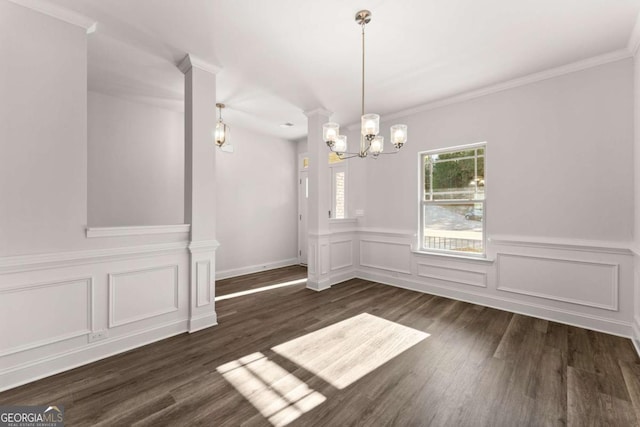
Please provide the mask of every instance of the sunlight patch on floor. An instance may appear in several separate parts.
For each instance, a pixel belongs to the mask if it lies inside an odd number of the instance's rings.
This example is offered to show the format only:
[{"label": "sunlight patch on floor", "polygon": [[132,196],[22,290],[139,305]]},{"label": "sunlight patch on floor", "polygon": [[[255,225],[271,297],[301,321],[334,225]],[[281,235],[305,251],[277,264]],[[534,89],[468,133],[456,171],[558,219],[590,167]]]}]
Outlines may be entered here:
[{"label": "sunlight patch on floor", "polygon": [[284,287],[306,283],[307,279],[305,277],[304,279],[300,279],[282,283],[278,284],[270,285],[259,288],[253,289],[215,297],[215,301],[219,301],[257,293],[271,290]]},{"label": "sunlight patch on floor", "polygon": [[353,317],[287,342],[272,348],[273,351],[290,360],[326,381],[338,389],[343,389],[428,337],[427,333],[366,313]]},{"label": "sunlight patch on floor", "polygon": [[316,407],[326,400],[325,396],[309,387],[309,386],[261,353],[257,352],[217,367],[217,371],[231,384],[266,418],[275,426],[285,426],[305,413]]}]

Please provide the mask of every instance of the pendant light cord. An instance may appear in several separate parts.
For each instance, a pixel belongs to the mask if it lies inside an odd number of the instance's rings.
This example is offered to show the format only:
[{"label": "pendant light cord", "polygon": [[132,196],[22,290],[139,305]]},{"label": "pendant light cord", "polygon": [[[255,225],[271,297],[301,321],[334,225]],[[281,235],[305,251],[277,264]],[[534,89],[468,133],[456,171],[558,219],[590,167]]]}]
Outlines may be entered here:
[{"label": "pendant light cord", "polygon": [[361,25],[362,27],[362,89],[362,96],[361,105],[362,115],[366,114],[365,113],[365,27],[366,23],[363,21]]}]

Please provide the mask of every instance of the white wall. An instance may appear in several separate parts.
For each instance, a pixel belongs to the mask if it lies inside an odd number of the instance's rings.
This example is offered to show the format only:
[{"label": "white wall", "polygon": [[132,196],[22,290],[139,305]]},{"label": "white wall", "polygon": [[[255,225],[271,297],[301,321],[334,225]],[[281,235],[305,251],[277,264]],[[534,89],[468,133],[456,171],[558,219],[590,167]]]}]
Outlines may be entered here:
[{"label": "white wall", "polygon": [[[54,18],[41,12],[0,0],[0,54],[5,60],[0,71],[0,227],[0,390],[8,388],[188,330],[193,322],[190,307],[188,227],[181,227],[177,232],[87,239],[85,232],[87,221],[87,39],[86,28]],[[112,100],[92,102],[105,117],[94,117],[94,132],[116,127],[119,138],[104,143],[123,144],[128,136],[116,120],[129,113],[139,115],[134,107]],[[197,303],[201,310],[212,305],[212,292],[198,292]],[[212,287],[204,273],[197,271],[197,280]],[[130,147],[119,155],[126,158],[136,152]],[[162,127],[165,123],[147,123]],[[130,159],[118,159],[126,165]]]},{"label": "white wall", "polygon": [[[633,169],[632,152],[633,136],[632,60],[624,60],[489,95],[473,100],[393,120],[409,125],[409,142],[400,154],[369,163],[367,174],[367,226],[400,228],[413,230],[417,228],[418,152],[426,150],[487,141],[487,235],[511,235],[627,242],[631,240],[633,225]],[[387,129],[390,122],[381,127]]]},{"label": "white wall", "polygon": [[218,152],[216,157],[217,185],[217,236],[220,246],[216,254],[216,269],[218,278],[231,276],[268,267],[296,263],[297,256],[297,143],[255,133],[232,125],[231,135],[234,153]]},{"label": "white wall", "polygon": [[0,52],[4,64],[0,69],[0,219],[0,256],[48,252],[77,248],[83,245],[86,221],[87,183],[86,115],[87,59],[85,30],[3,0],[0,4]]},{"label": "white wall", "polygon": [[90,226],[114,226],[182,224],[184,220],[184,114],[99,93],[88,92],[88,221]]},{"label": "white wall", "polygon": [[[409,141],[400,154],[365,160],[350,160],[367,166],[349,169],[359,199],[351,202],[364,205],[365,216],[359,219],[357,229],[331,227],[331,284],[353,276],[626,336],[632,335],[634,310],[634,261],[630,248],[634,223],[633,148],[633,62],[626,59],[436,108],[428,109],[381,124],[386,138],[390,123],[406,123],[409,127]],[[487,233],[489,240],[486,259],[478,260],[418,252],[419,151],[487,141]],[[357,145],[357,132],[349,131],[351,150]]]}]

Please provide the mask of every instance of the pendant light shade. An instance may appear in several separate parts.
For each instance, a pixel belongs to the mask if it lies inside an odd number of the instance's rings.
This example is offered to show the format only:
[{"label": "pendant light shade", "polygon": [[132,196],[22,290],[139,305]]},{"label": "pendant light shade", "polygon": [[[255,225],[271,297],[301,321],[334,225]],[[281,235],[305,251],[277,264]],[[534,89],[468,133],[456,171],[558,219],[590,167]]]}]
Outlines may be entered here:
[{"label": "pendant light shade", "polygon": [[219,111],[219,116],[215,126],[214,137],[215,142],[218,147],[222,147],[227,141],[229,137],[229,132],[230,130],[228,125],[223,122],[222,115],[222,109],[225,108],[225,104],[217,103],[216,106]]}]

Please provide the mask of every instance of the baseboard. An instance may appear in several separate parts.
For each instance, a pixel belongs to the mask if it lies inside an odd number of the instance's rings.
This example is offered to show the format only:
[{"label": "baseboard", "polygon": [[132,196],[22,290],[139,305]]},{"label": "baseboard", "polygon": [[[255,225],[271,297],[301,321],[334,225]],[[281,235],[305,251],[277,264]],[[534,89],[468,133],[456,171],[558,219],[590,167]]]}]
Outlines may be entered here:
[{"label": "baseboard", "polygon": [[307,283],[306,288],[318,292],[323,291],[328,289],[332,287],[332,282],[330,277],[317,281],[313,281],[310,279],[307,280]]},{"label": "baseboard", "polygon": [[300,264],[297,258],[291,258],[285,260],[269,262],[261,264],[238,268],[219,271],[216,272],[216,280],[220,280],[259,272]]},{"label": "baseboard", "polygon": [[189,321],[188,332],[193,333],[217,325],[217,315],[214,311],[213,313],[206,313],[203,315],[191,318]]},{"label": "baseboard", "polygon": [[353,279],[357,277],[357,273],[355,269],[351,268],[349,270],[331,273],[331,277],[330,280],[331,286],[340,283]]},{"label": "baseboard", "polygon": [[631,323],[556,308],[493,295],[482,294],[471,291],[464,291],[444,287],[399,277],[391,277],[369,271],[357,271],[357,277],[359,278],[414,291],[440,296],[520,314],[593,330],[631,339],[633,327]]},{"label": "baseboard", "polygon": [[631,339],[634,346],[639,357],[640,357],[640,316],[636,316],[634,317],[633,330],[633,335]]},{"label": "baseboard", "polygon": [[62,353],[49,356],[41,359],[0,371],[0,392],[88,364],[112,356],[176,335],[187,332],[188,320],[179,320],[155,326],[142,330],[94,343]]}]

